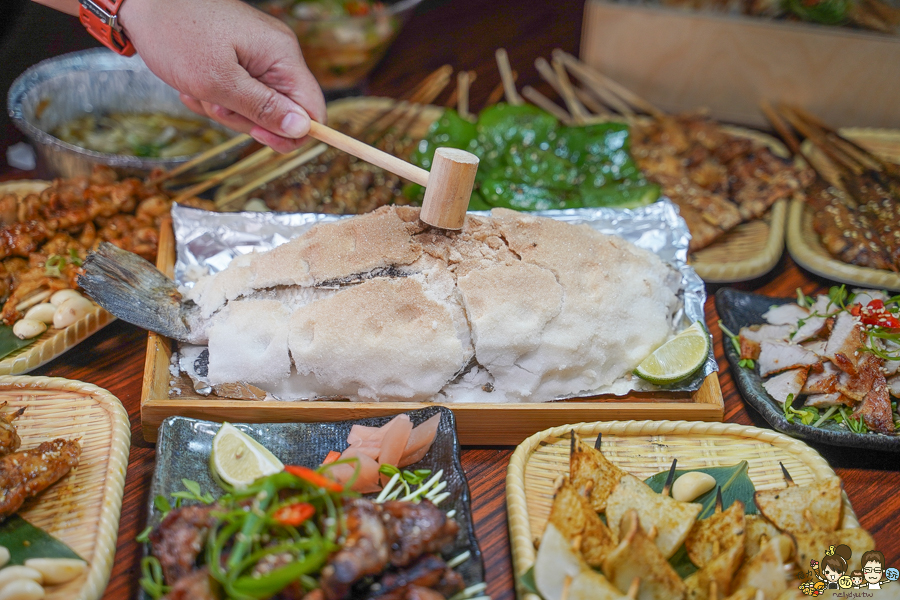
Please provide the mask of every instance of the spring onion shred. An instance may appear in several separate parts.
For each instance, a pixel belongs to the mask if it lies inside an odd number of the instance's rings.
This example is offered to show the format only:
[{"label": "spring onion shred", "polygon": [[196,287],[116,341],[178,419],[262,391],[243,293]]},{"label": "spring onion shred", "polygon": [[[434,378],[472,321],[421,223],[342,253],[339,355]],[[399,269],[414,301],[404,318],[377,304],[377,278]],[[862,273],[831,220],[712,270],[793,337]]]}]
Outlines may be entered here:
[{"label": "spring onion shred", "polygon": [[471,556],[471,552],[467,550],[461,554],[447,562],[447,567],[451,568],[451,569],[456,567],[468,560]]},{"label": "spring onion shred", "polygon": [[433,499],[432,498],[432,503],[436,506],[438,505],[445,499],[450,496],[449,492],[446,492],[441,494]]},{"label": "spring onion shred", "polygon": [[447,518],[454,518],[456,515],[456,510],[454,509],[447,512]]},{"label": "spring onion shred", "polygon": [[395,473],[391,478],[385,486],[375,501],[377,503],[383,503],[388,499],[388,495],[393,487],[396,483],[400,476],[400,473]]},{"label": "spring onion shred", "polygon": [[423,495],[434,485],[439,481],[443,475],[443,470],[440,470],[430,479],[423,484],[416,490],[401,498],[402,501],[412,501]]},{"label": "spring onion shred", "polygon": [[445,488],[446,488],[447,484],[446,482],[440,482],[439,484],[426,494],[425,493],[425,498],[431,500]]},{"label": "spring onion shred", "polygon": [[836,405],[829,408],[819,419],[812,427],[819,427],[823,423],[829,419],[838,409]]},{"label": "spring onion shred", "polygon": [[[474,600],[477,594],[479,594],[487,589],[487,584],[482,582],[468,587],[451,597],[449,600],[467,600],[469,599]],[[491,598],[488,596],[477,596],[477,598]]]}]

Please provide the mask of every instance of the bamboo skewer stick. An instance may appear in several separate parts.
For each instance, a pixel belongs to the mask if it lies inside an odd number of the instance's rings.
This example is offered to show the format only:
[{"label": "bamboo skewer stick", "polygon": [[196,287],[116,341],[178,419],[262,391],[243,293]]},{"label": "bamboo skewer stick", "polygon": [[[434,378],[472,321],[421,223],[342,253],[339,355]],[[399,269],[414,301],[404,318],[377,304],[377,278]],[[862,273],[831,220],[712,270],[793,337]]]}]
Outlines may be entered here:
[{"label": "bamboo skewer stick", "polygon": [[469,111],[469,91],[471,80],[474,79],[471,75],[469,71],[462,71],[458,74],[457,83],[457,110],[460,116],[465,119],[470,119],[472,115]]},{"label": "bamboo skewer stick", "polygon": [[551,114],[566,124],[571,124],[573,120],[570,114],[558,105],[535,89],[530,86],[525,86],[522,91],[522,95],[537,106]]},{"label": "bamboo skewer stick", "polygon": [[265,147],[231,166],[221,171],[209,179],[179,192],[177,196],[173,198],[173,202],[179,202],[187,198],[195,196],[221,183],[232,176],[233,176],[257,165],[276,153],[271,148]]},{"label": "bamboo skewer stick", "polygon": [[608,117],[612,115],[603,105],[596,100],[589,93],[582,89],[575,86],[573,89],[576,96],[583,105],[597,116]]},{"label": "bamboo skewer stick", "polygon": [[884,170],[889,169],[888,164],[880,157],[874,154],[862,146],[843,136],[837,131],[801,107],[793,106],[789,108],[797,116],[823,132],[826,138],[836,145],[847,154],[853,157],[865,168],[869,168],[877,170]]},{"label": "bamboo skewer stick", "polygon": [[571,71],[586,83],[585,79],[591,80],[598,86],[608,90],[641,111],[658,118],[665,116],[664,112],[645,99],[615,81],[593,69],[570,54],[557,49],[552,52],[553,57],[561,61]]},{"label": "bamboo skewer stick", "polygon": [[590,116],[585,108],[577,98],[574,93],[573,88],[566,73],[564,65],[558,60],[554,59],[552,65],[557,77],[560,93],[568,109],[576,123],[583,123]]},{"label": "bamboo skewer stick", "polygon": [[495,53],[495,55],[502,81],[507,102],[512,105],[520,105],[524,103],[523,99],[518,93],[515,86],[515,81],[512,76],[512,72],[506,50],[500,47]]},{"label": "bamboo skewer stick", "polygon": [[242,198],[250,192],[291,171],[296,168],[312,160],[320,155],[327,149],[327,145],[320,143],[309,149],[304,152],[295,151],[286,155],[287,160],[283,161],[280,165],[236,190],[230,193],[221,200],[216,202],[217,206],[222,209],[229,208],[234,201]]},{"label": "bamboo skewer stick", "polygon": [[809,125],[801,119],[791,110],[781,105],[781,115],[796,129],[805,136],[822,151],[827,157],[833,161],[838,169],[843,168],[857,175],[861,174],[864,169],[848,155],[838,148],[829,143],[823,132]]},{"label": "bamboo skewer stick", "polygon": [[[540,57],[535,60],[535,66],[541,76],[564,100],[574,122],[582,124],[591,116],[584,107],[574,96],[571,85],[566,89],[560,76],[550,64],[544,58]],[[568,84],[568,77],[565,82]]]},{"label": "bamboo skewer stick", "polygon": [[577,72],[573,70],[573,74],[580,79],[585,87],[585,94],[594,97],[602,103],[608,106],[621,115],[629,119],[637,115],[629,104],[605,88],[589,78],[583,77]]},{"label": "bamboo skewer stick", "polygon": [[158,185],[181,174],[186,172],[200,164],[218,155],[234,148],[252,139],[249,135],[241,134],[231,138],[225,142],[207,150],[194,158],[159,176],[149,181],[150,185]]},{"label": "bamboo skewer stick", "polygon": [[[364,125],[362,133],[353,132],[361,137],[365,138],[374,133],[374,128],[380,121],[400,108],[405,108],[411,103],[427,103],[432,101],[444,88],[452,76],[453,68],[449,65],[444,65],[427,76],[408,93],[401,96],[400,102],[384,109]],[[392,121],[378,130],[386,130],[396,121]]]},{"label": "bamboo skewer stick", "polygon": [[[486,106],[490,106],[497,103],[504,97],[505,89],[502,81],[497,84],[488,96],[486,102]],[[510,72],[514,85],[518,78],[518,72],[514,70]]]},{"label": "bamboo skewer stick", "polygon": [[760,104],[760,108],[778,134],[782,137],[790,150],[795,156],[802,156],[803,154],[800,143],[791,130],[789,126],[767,100],[763,100]]}]

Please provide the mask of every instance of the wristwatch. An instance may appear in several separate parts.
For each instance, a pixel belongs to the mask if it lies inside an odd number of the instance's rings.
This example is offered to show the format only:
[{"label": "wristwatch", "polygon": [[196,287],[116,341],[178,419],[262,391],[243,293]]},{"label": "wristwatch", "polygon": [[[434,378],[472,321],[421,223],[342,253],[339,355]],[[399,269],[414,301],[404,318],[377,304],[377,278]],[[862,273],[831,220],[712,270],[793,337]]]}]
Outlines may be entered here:
[{"label": "wristwatch", "polygon": [[131,56],[135,54],[135,48],[125,35],[118,21],[118,12],[124,0],[80,0],[79,18],[81,22],[90,33],[108,48],[119,54],[126,56]]}]

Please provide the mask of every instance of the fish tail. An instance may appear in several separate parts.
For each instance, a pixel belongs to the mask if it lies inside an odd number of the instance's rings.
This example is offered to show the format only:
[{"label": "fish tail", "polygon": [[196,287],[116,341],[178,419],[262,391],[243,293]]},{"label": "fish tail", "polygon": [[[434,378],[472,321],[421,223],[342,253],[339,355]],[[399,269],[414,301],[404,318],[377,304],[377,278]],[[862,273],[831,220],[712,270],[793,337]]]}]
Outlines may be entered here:
[{"label": "fish tail", "polygon": [[83,273],[78,276],[78,283],[90,298],[118,318],[141,327],[180,341],[192,341],[191,331],[186,321],[186,310],[176,284],[143,258],[107,242],[102,242],[97,249],[89,254],[83,264]]}]

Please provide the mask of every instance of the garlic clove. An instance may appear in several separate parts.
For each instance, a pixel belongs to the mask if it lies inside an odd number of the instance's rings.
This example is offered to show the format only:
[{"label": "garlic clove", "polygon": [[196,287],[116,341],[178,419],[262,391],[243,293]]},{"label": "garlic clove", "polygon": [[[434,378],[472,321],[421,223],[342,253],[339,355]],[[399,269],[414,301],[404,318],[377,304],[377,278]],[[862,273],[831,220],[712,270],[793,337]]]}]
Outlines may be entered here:
[{"label": "garlic clove", "polygon": [[672,487],[672,497],[676,500],[684,502],[690,502],[714,488],[716,484],[716,479],[707,473],[697,472],[688,472],[676,479]]},{"label": "garlic clove", "polygon": [[58,558],[34,558],[25,560],[25,566],[39,571],[43,576],[43,583],[46,585],[55,585],[65,583],[76,578],[84,572],[87,568],[87,563],[81,559]]},{"label": "garlic clove", "polygon": [[88,314],[94,307],[93,303],[89,300],[81,296],[69,298],[57,307],[53,320],[53,324],[55,328],[60,329],[67,327]]},{"label": "garlic clove", "polygon": [[39,320],[25,318],[18,321],[13,325],[13,334],[22,339],[30,339],[35,337],[47,330],[47,324]]},{"label": "garlic clove", "polygon": [[16,579],[5,585],[0,591],[0,600],[39,600],[45,597],[45,591],[41,585],[32,579]]},{"label": "garlic clove", "polygon": [[73,298],[83,298],[82,294],[73,289],[62,289],[53,294],[50,299],[50,303],[57,307],[63,304],[67,300]]},{"label": "garlic clove", "polygon": [[13,581],[24,579],[29,579],[39,583],[43,583],[43,575],[38,571],[29,567],[18,565],[4,567],[0,572],[0,590]]},{"label": "garlic clove", "polygon": [[37,320],[49,324],[53,323],[53,317],[57,307],[51,303],[46,302],[44,303],[38,304],[30,308],[25,314],[24,318]]}]

